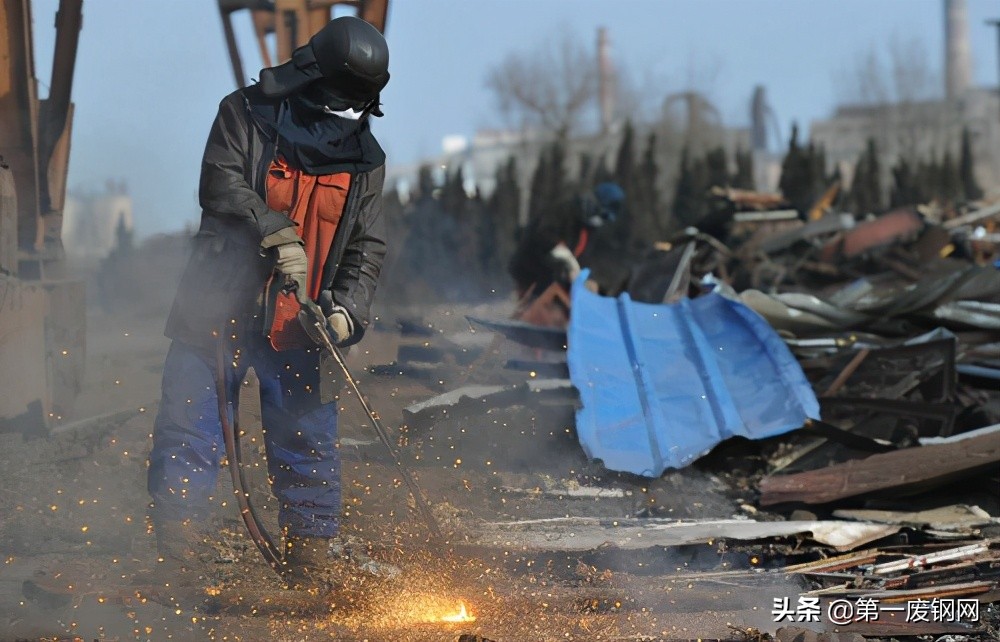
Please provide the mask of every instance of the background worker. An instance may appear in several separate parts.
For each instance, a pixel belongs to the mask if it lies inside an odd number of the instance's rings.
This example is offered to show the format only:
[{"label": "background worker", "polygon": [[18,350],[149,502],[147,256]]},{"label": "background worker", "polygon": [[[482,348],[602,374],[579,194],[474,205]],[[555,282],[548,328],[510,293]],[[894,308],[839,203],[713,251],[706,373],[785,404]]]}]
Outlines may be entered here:
[{"label": "background worker", "polygon": [[509,272],[514,280],[519,297],[539,296],[553,283],[559,284],[568,292],[570,285],[583,267],[592,267],[599,282],[601,266],[607,263],[621,263],[623,259],[606,237],[599,232],[616,221],[624,205],[624,192],[616,183],[602,182],[589,191],[563,200],[540,216],[522,231],[518,246],[509,264]]},{"label": "background worker", "polygon": [[[161,403],[155,423],[147,486],[153,501],[151,514],[161,558],[172,571],[196,571],[197,525],[206,515],[224,450],[216,384],[221,383],[232,399],[250,366],[259,380],[268,470],[287,547],[285,555],[293,586],[316,585],[332,539],[339,534],[341,510],[340,458],[337,448],[337,413],[330,367],[296,320],[301,295],[318,302],[339,345],[346,346],[362,340],[385,252],[381,199],[385,156],[370,129],[370,116],[381,116],[378,96],[389,80],[387,43],[377,29],[357,17],[333,19],[283,65],[262,70],[259,83],[223,98],[204,152],[200,183],[201,223],[165,331],[173,341],[164,366]],[[224,373],[215,366],[221,350],[224,357]]]}]

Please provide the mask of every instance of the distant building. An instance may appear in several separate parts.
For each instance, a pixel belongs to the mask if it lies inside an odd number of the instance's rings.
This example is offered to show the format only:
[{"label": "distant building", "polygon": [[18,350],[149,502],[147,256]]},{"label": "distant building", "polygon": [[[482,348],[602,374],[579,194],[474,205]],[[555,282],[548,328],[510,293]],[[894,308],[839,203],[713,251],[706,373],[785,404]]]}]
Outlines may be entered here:
[{"label": "distant building", "polygon": [[[385,187],[398,193],[402,201],[407,201],[415,190],[415,182],[422,166],[430,168],[433,181],[439,186],[461,168],[466,192],[487,197],[495,190],[497,173],[512,157],[516,159],[522,200],[521,207],[522,219],[527,216],[531,180],[543,147],[551,140],[551,133],[528,130],[522,131],[483,129],[470,138],[460,135],[444,136],[439,154],[427,157],[414,165],[388,165]],[[703,94],[691,90],[665,96],[661,114],[650,122],[634,122],[636,162],[645,147],[648,134],[655,129],[659,134],[660,154],[661,193],[665,195],[672,184],[682,146],[689,145],[694,155],[721,144],[731,155],[736,149],[753,150],[759,187],[772,190],[776,185],[780,163],[759,139],[752,142],[751,128],[733,128],[724,126],[718,111]],[[568,177],[578,177],[584,157],[588,158],[594,171],[602,161],[612,172],[622,140],[626,110],[617,105],[617,76],[611,54],[611,44],[607,28],[598,28],[596,42],[597,86],[596,105],[599,118],[588,133],[578,133],[567,142],[564,165]],[[754,98],[755,117],[772,119],[764,127],[770,127],[774,120],[762,88],[758,88]],[[664,128],[669,129],[669,135],[661,135]]]},{"label": "distant building", "polygon": [[880,152],[885,179],[883,183],[888,185],[890,168],[899,157],[930,160],[933,156],[939,158],[948,150],[957,160],[963,127],[969,129],[978,182],[986,189],[1000,190],[1000,95],[997,90],[972,87],[972,58],[968,34],[968,20],[965,0],[943,0],[945,41],[944,52],[944,81],[940,99],[888,104],[845,105],[838,107],[831,119],[812,122],[810,129],[810,139],[824,147],[829,162],[840,168],[847,181],[852,176],[854,165],[864,150],[869,139],[874,139]]},{"label": "distant building", "polygon": [[838,107],[833,117],[828,120],[812,122],[810,130],[811,139],[824,147],[829,163],[840,167],[846,178],[852,175],[854,166],[870,138],[875,140],[882,159],[882,166],[888,177],[889,169],[900,156],[921,159],[939,158],[948,150],[957,161],[962,129],[969,128],[978,181],[985,188],[1000,189],[1000,98],[994,90],[970,89],[954,100],[925,101],[905,104],[869,105],[847,105]]},{"label": "distant building", "polygon": [[132,201],[123,182],[108,181],[102,192],[90,192],[79,190],[72,190],[68,193],[64,210],[63,231],[63,242],[67,255],[76,258],[97,259],[106,257],[116,245],[120,232],[131,233],[133,229],[133,210]]}]

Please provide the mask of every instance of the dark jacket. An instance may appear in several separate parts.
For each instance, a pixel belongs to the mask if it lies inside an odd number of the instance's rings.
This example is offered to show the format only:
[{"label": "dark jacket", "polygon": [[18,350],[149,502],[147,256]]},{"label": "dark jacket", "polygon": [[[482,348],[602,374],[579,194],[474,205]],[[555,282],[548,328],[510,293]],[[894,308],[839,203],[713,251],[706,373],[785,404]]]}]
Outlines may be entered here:
[{"label": "dark jacket", "polygon": [[[266,206],[266,173],[275,153],[275,146],[248,114],[251,101],[267,100],[256,87],[252,87],[234,92],[222,100],[204,151],[199,191],[202,212],[201,223],[164,332],[170,338],[205,347],[213,344],[216,336],[263,331],[261,291],[274,269],[275,250],[260,246],[265,237],[295,225],[287,216]],[[386,250],[382,209],[383,167],[353,175],[346,203],[324,270],[322,288],[331,292],[333,303],[344,307],[352,317],[356,333],[343,344],[348,345],[360,340],[369,322],[369,312]]]}]

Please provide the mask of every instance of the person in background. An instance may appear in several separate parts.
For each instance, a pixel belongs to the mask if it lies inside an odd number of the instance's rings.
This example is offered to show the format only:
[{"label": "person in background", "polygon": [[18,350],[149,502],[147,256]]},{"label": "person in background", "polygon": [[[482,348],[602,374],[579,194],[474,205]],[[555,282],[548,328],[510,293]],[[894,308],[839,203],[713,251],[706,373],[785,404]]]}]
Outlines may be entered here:
[{"label": "person in background", "polygon": [[[509,272],[515,282],[519,298],[539,296],[555,282],[568,292],[570,285],[577,277],[582,267],[588,267],[600,257],[595,257],[595,238],[608,225],[615,222],[622,210],[625,198],[623,190],[615,182],[601,182],[590,191],[568,197],[545,212],[522,231],[521,238],[509,265]],[[616,257],[619,261],[625,257]]]}]

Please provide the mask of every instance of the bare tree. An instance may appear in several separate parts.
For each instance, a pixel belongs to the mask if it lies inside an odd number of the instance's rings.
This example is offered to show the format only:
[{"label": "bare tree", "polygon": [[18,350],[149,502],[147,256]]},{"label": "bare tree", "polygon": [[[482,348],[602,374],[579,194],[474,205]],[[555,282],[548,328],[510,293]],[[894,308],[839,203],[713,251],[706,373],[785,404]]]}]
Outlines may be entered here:
[{"label": "bare tree", "polygon": [[598,86],[598,69],[594,52],[590,49],[589,40],[582,40],[570,31],[563,31],[558,38],[546,45],[537,47],[532,51],[512,53],[489,72],[486,83],[488,88],[494,92],[501,112],[519,121],[520,125],[527,127],[536,126],[565,140],[578,124],[584,111],[595,104]]},{"label": "bare tree", "polygon": [[926,48],[918,38],[903,39],[895,36],[889,44],[889,64],[895,101],[899,103],[910,103],[932,99],[935,95],[936,79],[930,71]]},{"label": "bare tree", "polygon": [[892,38],[888,46],[888,60],[873,46],[857,55],[850,66],[837,72],[835,80],[842,102],[863,105],[880,105],[913,103],[935,98],[936,80],[930,70],[926,49],[920,40],[915,38],[904,39],[897,36]]},{"label": "bare tree", "polygon": [[916,38],[892,37],[883,55],[873,46],[856,56],[852,65],[840,71],[834,79],[843,102],[867,107],[872,120],[871,135],[888,159],[899,156],[913,162],[924,156],[939,152],[950,144],[942,134],[946,129],[947,113],[929,102],[939,96],[937,80],[928,61],[926,47]]}]

